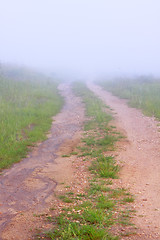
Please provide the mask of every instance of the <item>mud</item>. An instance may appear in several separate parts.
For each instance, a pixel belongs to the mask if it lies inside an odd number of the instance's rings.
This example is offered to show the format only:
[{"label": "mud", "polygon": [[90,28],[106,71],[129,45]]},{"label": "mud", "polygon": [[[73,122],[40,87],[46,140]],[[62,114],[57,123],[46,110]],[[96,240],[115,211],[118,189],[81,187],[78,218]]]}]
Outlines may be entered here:
[{"label": "mud", "polygon": [[160,239],[160,187],[159,183],[160,179],[160,135],[158,123],[153,117],[144,116],[141,111],[128,106],[126,100],[121,99],[104,90],[100,87],[92,83],[88,83],[88,87],[108,105],[113,109],[116,124],[118,129],[120,129],[127,138],[119,147],[117,151],[117,160],[121,163],[122,167],[120,174],[119,184],[123,187],[130,189],[131,193],[133,193],[135,197],[135,201],[133,206],[136,210],[136,215],[133,221],[138,228],[134,231],[138,234],[123,239]]},{"label": "mud", "polygon": [[52,196],[57,185],[57,178],[60,182],[60,177],[53,177],[60,172],[63,174],[62,167],[66,167],[66,163],[62,159],[61,169],[57,170],[57,162],[56,164],[57,153],[61,146],[63,146],[66,141],[71,141],[81,130],[84,119],[84,109],[80,99],[73,94],[69,84],[61,84],[59,88],[62,95],[65,99],[65,104],[61,112],[57,116],[53,118],[53,124],[47,140],[41,143],[30,152],[27,158],[23,159],[20,163],[15,164],[12,168],[4,171],[0,177],[0,239],[30,239],[24,236],[21,238],[13,235],[12,238],[7,232],[11,225],[13,225],[13,221],[20,212],[41,211],[46,208],[49,201]]}]

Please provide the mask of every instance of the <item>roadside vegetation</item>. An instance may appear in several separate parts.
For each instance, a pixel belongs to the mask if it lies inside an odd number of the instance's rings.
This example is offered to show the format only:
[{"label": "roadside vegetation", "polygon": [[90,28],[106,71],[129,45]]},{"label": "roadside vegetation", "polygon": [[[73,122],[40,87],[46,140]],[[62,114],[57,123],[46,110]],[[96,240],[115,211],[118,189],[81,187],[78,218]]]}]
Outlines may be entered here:
[{"label": "roadside vegetation", "polygon": [[160,79],[156,79],[152,77],[138,77],[140,78],[130,79],[121,79],[109,80],[97,82],[99,84],[107,90],[111,91],[113,94],[118,96],[129,100],[129,104],[133,107],[139,108],[143,110],[144,114],[148,115],[149,116],[155,116],[159,121],[160,119],[160,107],[159,109],[160,103]]},{"label": "roadside vegetation", "polygon": [[86,86],[84,83],[74,83],[73,88],[75,93],[82,98],[86,108],[86,115],[88,119],[85,124],[84,129],[84,136],[82,139],[82,143],[78,146],[74,155],[78,158],[89,162],[89,166],[88,170],[89,174],[87,187],[82,195],[82,193],[71,192],[69,186],[65,194],[56,196],[61,202],[65,203],[65,207],[63,207],[55,217],[55,211],[57,212],[57,206],[54,205],[46,219],[52,224],[51,229],[42,233],[42,229],[35,239],[52,239],[71,240],[75,239],[84,240],[114,240],[121,239],[121,236],[127,236],[133,233],[134,228],[131,223],[130,219],[134,211],[130,205],[134,200],[133,196],[125,189],[114,186],[114,179],[118,179],[119,166],[118,166],[114,157],[115,143],[122,138],[122,137],[110,123],[112,116],[105,111],[106,107]]},{"label": "roadside vegetation", "polygon": [[50,118],[54,115],[59,112],[62,105],[62,99],[58,93],[57,88],[58,83],[39,74],[29,72],[29,71],[18,70],[13,68],[2,68],[1,66],[0,73],[0,169],[8,167],[15,162],[20,160],[25,157],[28,151],[28,146],[33,146],[37,141],[41,141],[45,139],[47,132],[51,126],[52,119]]}]

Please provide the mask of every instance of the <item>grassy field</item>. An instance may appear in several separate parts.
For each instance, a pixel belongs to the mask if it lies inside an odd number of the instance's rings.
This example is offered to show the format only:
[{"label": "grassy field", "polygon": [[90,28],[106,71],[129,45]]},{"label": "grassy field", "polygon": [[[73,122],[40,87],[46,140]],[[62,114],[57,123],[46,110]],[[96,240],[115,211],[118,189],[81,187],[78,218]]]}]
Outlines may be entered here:
[{"label": "grassy field", "polygon": [[[81,147],[77,147],[77,151],[73,153],[77,154],[77,158],[83,158],[83,161],[91,161],[88,171],[90,172],[90,176],[88,179],[88,186],[84,194],[75,193],[68,190],[65,194],[57,196],[65,205],[62,209],[60,214],[56,218],[54,213],[55,205],[47,217],[48,221],[53,224],[53,229],[47,232],[42,233],[41,229],[36,239],[52,239],[71,240],[75,239],[84,240],[116,240],[121,238],[122,233],[123,236],[132,234],[129,230],[129,228],[125,231],[125,226],[129,227],[130,223],[131,209],[130,204],[134,199],[125,189],[112,187],[114,179],[118,178],[119,167],[116,162],[112,154],[107,154],[107,153],[115,150],[115,142],[119,140],[122,137],[110,123],[112,116],[104,112],[104,106],[100,100],[82,83],[74,83],[74,92],[83,99],[86,107],[86,115],[91,119],[86,122],[85,127],[84,138],[82,138],[83,145]],[[123,228],[123,233],[122,232],[115,234],[111,230],[112,227],[117,229],[119,228]]]},{"label": "grassy field", "polygon": [[128,99],[131,106],[136,107],[142,109],[145,114],[150,116],[154,116],[160,120],[160,79],[149,78],[141,77],[143,78],[131,79],[120,79],[105,81],[98,82],[101,86],[110,91],[115,95],[119,96],[119,97]]},{"label": "grassy field", "polygon": [[57,91],[57,83],[43,76],[34,74],[27,73],[22,71],[19,74],[18,70],[14,71],[7,71],[5,68],[5,73],[0,73],[0,170],[9,166],[13,163],[18,161],[22,158],[25,157],[28,150],[28,146],[33,146],[34,143],[45,139],[45,133],[49,130],[52,121],[51,116],[55,115],[60,109],[62,105],[62,100]]}]

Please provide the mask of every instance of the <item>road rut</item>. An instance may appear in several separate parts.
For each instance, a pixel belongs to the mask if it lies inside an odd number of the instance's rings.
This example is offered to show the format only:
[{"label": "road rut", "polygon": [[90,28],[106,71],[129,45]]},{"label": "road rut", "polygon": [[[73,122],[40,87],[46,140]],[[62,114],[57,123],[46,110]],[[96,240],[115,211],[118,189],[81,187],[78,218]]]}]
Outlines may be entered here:
[{"label": "road rut", "polygon": [[135,231],[140,234],[138,235],[126,238],[124,239],[160,239],[160,135],[159,128],[157,124],[158,122],[152,117],[144,116],[140,110],[128,106],[126,100],[121,99],[104,90],[99,86],[98,86],[93,83],[88,83],[88,87],[108,105],[112,108],[115,113],[115,120],[117,127],[121,129],[123,133],[127,136],[128,141],[125,141],[125,144],[118,149],[118,160],[122,162],[123,166],[120,173],[120,179],[122,186],[129,188],[132,193],[134,194],[136,199],[134,205],[137,213],[133,221],[139,229]]},{"label": "road rut", "polygon": [[[61,93],[65,100],[65,104],[61,112],[54,118],[51,130],[47,140],[43,142],[33,149],[33,151],[29,153],[28,157],[23,160],[19,163],[15,164],[12,168],[4,171],[0,177],[0,239],[11,239],[11,237],[6,238],[7,234],[3,235],[3,232],[6,232],[7,227],[18,213],[22,211],[37,210],[41,210],[46,207],[47,203],[47,199],[52,195],[57,184],[57,183],[54,179],[54,172],[55,160],[57,157],[56,153],[59,149],[60,146],[70,139],[72,139],[76,133],[80,131],[82,127],[84,119],[84,109],[80,99],[73,94],[71,90],[71,86],[68,84],[61,84],[59,88]],[[18,238],[13,236],[12,239],[23,239],[20,237]],[[25,236],[22,237],[25,239]]]}]

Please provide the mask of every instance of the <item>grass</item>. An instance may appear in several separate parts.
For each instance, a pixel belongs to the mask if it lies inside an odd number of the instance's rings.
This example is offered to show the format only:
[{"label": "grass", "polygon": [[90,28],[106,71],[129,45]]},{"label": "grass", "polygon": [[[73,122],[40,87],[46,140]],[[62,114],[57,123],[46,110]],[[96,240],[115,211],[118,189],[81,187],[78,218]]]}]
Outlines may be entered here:
[{"label": "grass", "polygon": [[73,202],[69,197],[62,195],[60,195],[59,198],[60,199],[64,202],[66,203],[70,203]]},{"label": "grass", "polygon": [[129,100],[129,104],[133,107],[139,108],[143,110],[144,114],[148,115],[149,116],[155,116],[159,121],[160,119],[160,107],[159,109],[160,103],[160,79],[155,79],[151,77],[138,77],[140,78],[130,79],[120,79],[104,81],[98,82],[98,83],[106,89],[112,92],[113,94],[118,96]]},{"label": "grass", "polygon": [[[101,240],[106,239],[111,240],[115,240],[118,238],[113,238],[113,237],[106,233],[105,229],[98,229],[96,226],[92,225],[78,225],[80,224],[75,222],[73,223],[64,222],[62,223],[66,226],[65,227],[64,229],[59,228],[61,229],[55,230],[54,234],[53,232],[49,232],[46,236],[50,238],[48,239],[64,239],[62,240],[74,239],[93,240]],[[78,235],[78,239],[77,237]]]},{"label": "grass", "polygon": [[121,200],[124,202],[130,202],[128,203],[134,202],[134,198],[132,197],[126,197]]},{"label": "grass", "polygon": [[117,173],[119,169],[118,165],[116,165],[113,157],[111,156],[106,157],[103,155],[99,156],[98,156],[96,160],[92,162],[92,163],[89,169],[93,172],[97,174],[101,177],[106,178],[113,178],[113,179],[117,178]]},{"label": "grass", "polygon": [[84,83],[76,83],[74,86],[74,90],[77,95],[81,96],[86,106],[86,114],[89,118],[84,127],[85,131],[84,138],[82,139],[83,145],[77,149],[78,154],[77,158],[87,156],[91,163],[89,169],[91,174],[88,180],[88,186],[83,194],[67,191],[65,189],[65,194],[59,196],[62,202],[65,202],[65,206],[58,215],[57,218],[53,212],[53,217],[48,218],[53,225],[53,228],[43,233],[42,232],[36,237],[39,239],[54,239],[71,240],[75,239],[84,240],[118,240],[120,237],[110,231],[111,227],[120,224],[125,226],[130,224],[129,220],[130,212],[127,212],[127,217],[121,209],[122,205],[124,209],[124,203],[129,205],[129,201],[125,201],[125,199],[131,199],[132,196],[129,195],[125,189],[114,189],[112,186],[113,179],[118,178],[119,167],[116,162],[113,156],[106,156],[105,154],[108,150],[113,151],[115,143],[119,138],[114,133],[116,130],[114,126],[110,127],[109,123],[112,118],[110,114],[107,114],[104,110],[104,106],[100,100],[95,97],[93,93],[89,91]]},{"label": "grass", "polygon": [[28,146],[33,146],[37,141],[41,141],[45,139],[47,131],[50,129],[52,121],[51,117],[59,112],[62,105],[62,99],[57,91],[57,82],[40,75],[35,75],[31,77],[30,75],[25,75],[20,74],[16,76],[8,78],[6,75],[0,75],[0,143],[0,169],[8,167],[15,162],[19,161],[26,156],[28,150]]}]

